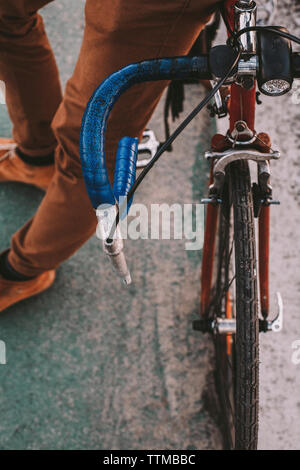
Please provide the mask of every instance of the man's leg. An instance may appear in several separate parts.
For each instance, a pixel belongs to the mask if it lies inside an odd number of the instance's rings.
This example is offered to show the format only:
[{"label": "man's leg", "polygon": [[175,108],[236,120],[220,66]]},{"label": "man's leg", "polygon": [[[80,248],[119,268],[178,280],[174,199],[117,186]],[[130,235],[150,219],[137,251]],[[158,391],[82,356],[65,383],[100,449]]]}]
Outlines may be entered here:
[{"label": "man's leg", "polygon": [[54,150],[56,146],[55,136],[51,128],[51,123],[62,98],[57,67],[45,31],[42,19],[36,11],[51,0],[0,0],[0,77],[6,88],[6,98],[8,109],[13,125],[13,134],[14,140],[0,137],[0,182],[15,181],[34,185],[45,190],[52,178],[54,171]]},{"label": "man's leg", "polygon": [[44,29],[43,21],[37,10],[53,0],[0,0],[0,78],[6,86],[6,100],[8,109],[13,126],[13,137],[19,148],[24,154],[31,156],[42,156],[50,154],[56,148],[56,140],[50,125],[62,98],[61,91],[56,63]]},{"label": "man's leg", "polygon": [[[120,0],[86,0],[86,27],[80,56],[73,76],[68,83],[65,96],[53,122],[53,128],[58,144],[56,152],[56,171],[45,197],[34,218],[12,237],[12,248],[8,258],[11,265],[16,271],[28,276],[36,276],[47,270],[54,268],[76,251],[95,231],[96,219],[85,189],[81,170],[79,154],[79,143],[81,119],[87,103],[93,91],[107,75],[129,63],[148,58],[186,54],[209,17],[209,10],[216,2],[212,0],[151,0],[132,0],[128,2]],[[153,84],[137,85],[126,93],[120,100],[113,111],[109,124],[107,147],[108,166],[111,174],[113,166],[113,157],[119,139],[125,135],[137,136],[141,134],[155,107],[166,84],[161,81]]]}]

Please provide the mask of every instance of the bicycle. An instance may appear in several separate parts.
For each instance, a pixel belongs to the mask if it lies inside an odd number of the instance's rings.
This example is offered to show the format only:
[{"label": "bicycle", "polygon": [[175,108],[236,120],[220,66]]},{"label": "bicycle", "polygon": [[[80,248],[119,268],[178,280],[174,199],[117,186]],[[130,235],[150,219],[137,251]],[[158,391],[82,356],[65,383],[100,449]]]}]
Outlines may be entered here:
[{"label": "bicycle", "polygon": [[[256,25],[256,3],[251,0],[227,0],[220,10],[227,29],[228,39],[226,45],[212,47],[208,55],[155,59],[129,65],[108,77],[95,91],[86,109],[82,124],[81,139],[81,156],[83,173],[87,190],[99,222],[97,232],[117,271],[127,284],[132,282],[123,251],[123,245],[118,222],[128,211],[135,191],[162,154],[195,116],[215,97],[214,112],[217,116],[229,114],[229,129],[226,135],[217,134],[212,139],[212,151],[205,153],[211,164],[209,196],[201,202],[207,204],[206,222],[202,260],[200,318],[194,322],[194,329],[212,334],[216,353],[216,378],[222,412],[226,449],[256,449],[258,430],[259,331],[281,331],[283,318],[282,299],[278,296],[279,313],[274,320],[269,320],[269,250],[270,206],[278,201],[272,200],[272,188],[270,184],[270,161],[280,158],[279,152],[272,149],[269,136],[265,132],[256,133],[254,126],[255,107],[258,100],[256,82],[261,93],[277,97],[290,91],[294,78],[300,78],[300,54],[292,52],[291,42],[300,43],[299,39],[282,27]],[[115,102],[122,93],[135,83],[165,79],[214,80],[214,86],[205,98],[160,147],[150,133],[152,156],[142,164],[138,162],[138,139],[131,137],[121,139],[117,153],[113,189],[109,183],[105,163],[104,145],[107,119]],[[249,168],[249,160],[257,163],[257,181],[252,183]],[[230,86],[230,102],[219,93],[223,85]],[[254,218],[258,218],[258,260],[256,254]],[[136,180],[136,166],[144,168]],[[257,263],[259,275],[257,280]]]}]

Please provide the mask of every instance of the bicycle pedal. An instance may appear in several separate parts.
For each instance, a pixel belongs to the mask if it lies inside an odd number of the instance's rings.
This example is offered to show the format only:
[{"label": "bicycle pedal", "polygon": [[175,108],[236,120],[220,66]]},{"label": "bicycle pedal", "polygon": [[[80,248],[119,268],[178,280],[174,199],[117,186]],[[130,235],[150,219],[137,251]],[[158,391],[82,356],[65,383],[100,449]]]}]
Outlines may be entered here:
[{"label": "bicycle pedal", "polygon": [[278,291],[277,296],[278,312],[277,316],[272,320],[262,319],[259,320],[259,331],[262,332],[268,332],[272,331],[277,333],[281,331],[283,327],[283,303],[281,295]]},{"label": "bicycle pedal", "polygon": [[[136,168],[142,169],[146,167],[148,163],[152,160],[156,153],[160,145],[160,143],[157,139],[154,132],[150,129],[146,129],[143,133],[143,137],[141,142],[138,146],[138,158]],[[148,155],[148,158],[145,158],[145,155]]]}]

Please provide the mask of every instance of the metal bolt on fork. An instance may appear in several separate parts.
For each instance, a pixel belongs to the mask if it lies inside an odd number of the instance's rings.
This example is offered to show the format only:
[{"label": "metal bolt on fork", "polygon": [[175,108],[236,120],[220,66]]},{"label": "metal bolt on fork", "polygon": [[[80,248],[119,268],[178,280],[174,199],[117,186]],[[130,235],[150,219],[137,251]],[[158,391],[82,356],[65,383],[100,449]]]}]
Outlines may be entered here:
[{"label": "metal bolt on fork", "polygon": [[[193,322],[193,329],[205,333],[209,332],[216,334],[236,334],[236,319],[232,318],[230,319],[223,317],[216,317],[212,319],[200,319]],[[283,303],[281,295],[278,291],[277,296],[278,312],[276,316],[273,320],[266,320],[259,319],[259,332],[275,332],[277,333],[281,331],[283,327]]]}]

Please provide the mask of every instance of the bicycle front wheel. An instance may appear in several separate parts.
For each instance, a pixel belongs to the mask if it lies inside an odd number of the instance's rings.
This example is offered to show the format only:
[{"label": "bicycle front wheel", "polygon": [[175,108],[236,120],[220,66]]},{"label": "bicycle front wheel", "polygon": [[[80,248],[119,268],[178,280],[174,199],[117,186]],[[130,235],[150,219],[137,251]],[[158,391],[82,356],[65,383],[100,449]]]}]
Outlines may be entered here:
[{"label": "bicycle front wheel", "polygon": [[216,356],[216,382],[221,405],[223,427],[226,447],[232,449],[244,449],[253,450],[257,448],[258,421],[258,389],[259,373],[258,342],[259,332],[256,269],[255,233],[251,185],[248,162],[240,161],[232,164],[228,167],[226,180],[222,198],[223,202],[219,212],[219,233],[216,254],[214,292],[209,313],[210,319],[220,317],[236,319],[236,331],[232,334],[219,332],[217,328],[214,333]]}]

